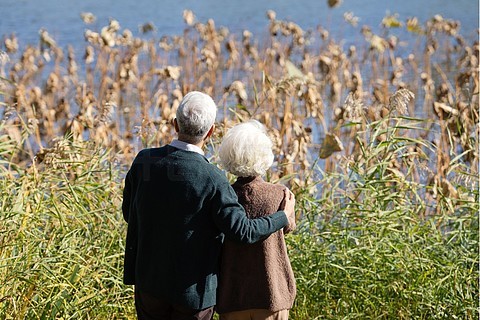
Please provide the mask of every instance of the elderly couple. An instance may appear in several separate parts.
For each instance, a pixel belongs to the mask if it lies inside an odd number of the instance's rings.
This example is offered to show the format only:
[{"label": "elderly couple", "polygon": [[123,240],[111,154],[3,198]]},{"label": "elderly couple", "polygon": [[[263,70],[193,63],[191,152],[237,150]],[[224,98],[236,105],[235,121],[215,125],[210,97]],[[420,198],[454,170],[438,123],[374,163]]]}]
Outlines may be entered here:
[{"label": "elderly couple", "polygon": [[296,294],[295,280],[287,253],[283,234],[295,229],[295,199],[291,191],[283,186],[267,183],[260,178],[273,163],[272,144],[260,122],[251,121],[240,124],[228,131],[219,149],[220,165],[239,178],[231,186],[224,173],[205,158],[202,149],[205,142],[213,133],[216,114],[216,105],[209,95],[194,91],[187,94],[179,105],[174,123],[179,138],[162,147],[146,149],[139,152],[126,176],[122,207],[124,217],[128,224],[124,269],[124,284],[135,285],[135,305],[138,319],[212,319],[215,311],[225,320],[249,319],[287,319]]}]

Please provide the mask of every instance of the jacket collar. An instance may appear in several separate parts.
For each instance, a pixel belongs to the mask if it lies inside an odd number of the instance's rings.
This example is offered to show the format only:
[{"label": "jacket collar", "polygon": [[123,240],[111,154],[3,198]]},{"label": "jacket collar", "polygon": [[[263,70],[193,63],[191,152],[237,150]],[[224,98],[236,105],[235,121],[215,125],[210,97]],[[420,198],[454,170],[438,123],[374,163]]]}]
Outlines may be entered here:
[{"label": "jacket collar", "polygon": [[195,152],[200,154],[203,156],[205,155],[202,149],[195,145],[184,142],[177,139],[174,139],[169,145],[178,149],[186,151]]}]

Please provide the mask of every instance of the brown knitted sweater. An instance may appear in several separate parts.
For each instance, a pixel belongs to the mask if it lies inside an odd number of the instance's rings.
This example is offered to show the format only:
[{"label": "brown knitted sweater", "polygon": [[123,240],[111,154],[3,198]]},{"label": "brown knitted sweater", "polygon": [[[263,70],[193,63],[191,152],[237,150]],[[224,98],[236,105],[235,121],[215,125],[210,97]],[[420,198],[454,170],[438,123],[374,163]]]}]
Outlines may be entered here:
[{"label": "brown knitted sweater", "polygon": [[[295,279],[287,253],[283,230],[279,230],[263,240],[254,244],[247,245],[225,240],[223,247],[218,290],[216,312],[221,313],[250,309],[267,309],[275,312],[281,310],[292,308],[296,293]],[[240,178],[232,185],[239,198],[239,203],[243,205],[249,218],[254,218],[271,214],[278,210],[284,197],[284,186],[267,183],[260,177],[253,177],[249,178]]]}]

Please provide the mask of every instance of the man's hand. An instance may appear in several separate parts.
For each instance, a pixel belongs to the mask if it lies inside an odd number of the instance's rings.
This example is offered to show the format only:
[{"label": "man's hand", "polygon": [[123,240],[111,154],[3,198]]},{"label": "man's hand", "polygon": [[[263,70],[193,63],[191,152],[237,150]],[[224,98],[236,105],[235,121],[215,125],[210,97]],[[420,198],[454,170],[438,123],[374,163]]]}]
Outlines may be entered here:
[{"label": "man's hand", "polygon": [[288,233],[294,230],[295,230],[296,226],[295,207],[295,202],[296,202],[294,194],[287,188],[285,188],[284,191],[284,200],[281,205],[285,204],[283,210],[286,214],[289,222],[288,226],[284,227],[284,233]]}]

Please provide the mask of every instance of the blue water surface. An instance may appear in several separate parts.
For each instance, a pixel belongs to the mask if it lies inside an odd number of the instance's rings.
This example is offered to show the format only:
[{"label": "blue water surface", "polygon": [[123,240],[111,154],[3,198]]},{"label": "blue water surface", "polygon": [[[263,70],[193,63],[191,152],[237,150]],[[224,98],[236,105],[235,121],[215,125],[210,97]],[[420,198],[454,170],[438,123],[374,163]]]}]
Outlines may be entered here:
[{"label": "blue water surface", "polygon": [[[469,37],[478,37],[477,31],[479,26],[479,2],[474,0],[344,0],[338,7],[329,8],[326,0],[244,0],[240,1],[206,0],[86,0],[79,1],[66,0],[0,0],[0,37],[15,33],[21,45],[38,42],[40,29],[45,28],[61,46],[68,44],[79,45],[84,42],[83,34],[86,29],[98,30],[107,24],[113,18],[119,21],[122,29],[129,29],[136,35],[140,35],[139,26],[149,22],[156,26],[155,36],[180,34],[186,26],[182,16],[183,10],[191,9],[199,22],[205,22],[209,19],[213,19],[217,26],[225,26],[232,32],[240,32],[246,28],[255,34],[265,33],[268,26],[266,11],[270,9],[277,13],[277,19],[293,21],[306,30],[321,26],[329,31],[334,36],[352,41],[359,36],[359,28],[352,28],[343,20],[344,12],[352,12],[359,20],[359,26],[367,25],[374,29],[380,28],[382,18],[388,13],[398,13],[401,22],[411,17],[417,17],[422,23],[437,14],[460,21],[462,35]],[[92,12],[96,17],[96,23],[87,26],[80,18],[81,12]]]}]

